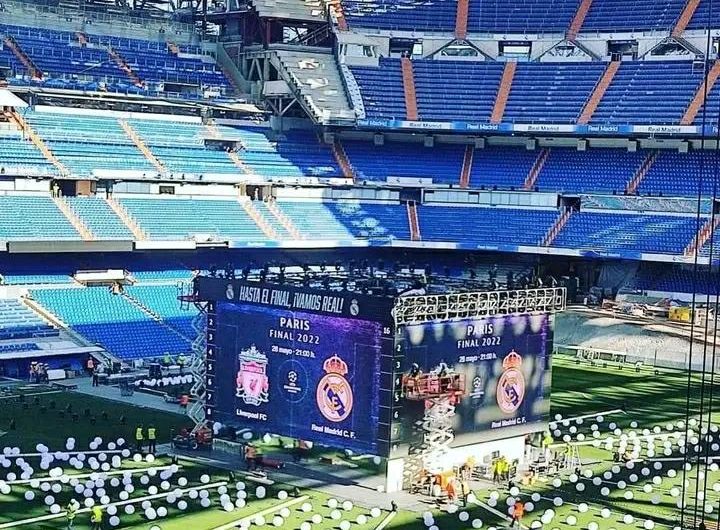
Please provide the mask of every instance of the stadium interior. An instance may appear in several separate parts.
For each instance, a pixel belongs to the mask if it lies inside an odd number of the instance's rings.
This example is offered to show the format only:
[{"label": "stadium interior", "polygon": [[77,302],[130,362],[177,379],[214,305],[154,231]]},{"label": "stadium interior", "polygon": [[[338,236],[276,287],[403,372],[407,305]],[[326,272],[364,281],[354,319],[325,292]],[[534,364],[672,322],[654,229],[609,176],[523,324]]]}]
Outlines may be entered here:
[{"label": "stadium interior", "polygon": [[[481,291],[566,287],[567,303],[592,308],[629,303],[700,308],[717,316],[720,277],[720,3],[705,0],[0,0],[0,378],[22,379],[39,359],[51,370],[83,371],[89,356],[117,371],[146,369],[165,356],[191,356],[198,341],[198,306],[181,301],[196,276],[240,278],[288,269],[311,278],[330,270],[412,275],[471,283]],[[347,292],[347,280],[327,280],[323,287]],[[121,528],[151,528],[145,520]]]}]

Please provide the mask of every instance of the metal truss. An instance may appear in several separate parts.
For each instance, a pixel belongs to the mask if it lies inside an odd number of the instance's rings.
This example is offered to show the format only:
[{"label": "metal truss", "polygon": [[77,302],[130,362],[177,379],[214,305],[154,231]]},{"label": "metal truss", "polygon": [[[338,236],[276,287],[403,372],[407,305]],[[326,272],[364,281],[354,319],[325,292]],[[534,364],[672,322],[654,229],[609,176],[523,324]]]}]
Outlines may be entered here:
[{"label": "metal truss", "polygon": [[192,345],[192,354],[189,365],[189,370],[194,378],[194,383],[190,391],[193,401],[188,410],[188,416],[192,419],[195,424],[193,433],[206,426],[206,373],[207,369],[206,360],[206,350],[207,344],[206,340],[207,320],[207,302],[197,302],[195,305],[199,311],[192,323],[193,329],[198,333]]},{"label": "metal truss", "polygon": [[565,310],[566,304],[566,289],[562,287],[519,290],[478,292],[400,297],[396,299],[393,314],[396,326],[430,321],[529,313],[537,312],[552,313]]}]

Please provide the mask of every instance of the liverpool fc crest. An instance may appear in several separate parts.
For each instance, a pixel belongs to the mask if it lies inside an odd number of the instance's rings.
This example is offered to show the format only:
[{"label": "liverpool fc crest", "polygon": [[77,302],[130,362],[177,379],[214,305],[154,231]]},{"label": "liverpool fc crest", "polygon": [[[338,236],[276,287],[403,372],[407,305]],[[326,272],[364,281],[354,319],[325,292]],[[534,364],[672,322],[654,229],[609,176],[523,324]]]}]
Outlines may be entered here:
[{"label": "liverpool fc crest", "polygon": [[316,392],[316,399],[318,407],[323,416],[327,419],[334,422],[339,422],[344,420],[350,415],[353,405],[353,393],[350,384],[345,377],[348,372],[347,364],[337,355],[333,355],[324,362],[323,367],[326,373],[322,378],[318,384]]},{"label": "liverpool fc crest", "polygon": [[520,368],[522,361],[522,357],[513,350],[504,357],[502,365],[504,371],[500,377],[497,387],[497,401],[500,408],[504,413],[509,414],[513,413],[521,406],[525,392],[525,380]]},{"label": "liverpool fc crest", "polygon": [[254,344],[249,349],[241,351],[239,355],[240,368],[237,374],[236,385],[236,397],[243,399],[244,403],[251,405],[258,406],[262,403],[268,402],[268,397],[269,385],[267,373],[267,356],[258,350]]}]

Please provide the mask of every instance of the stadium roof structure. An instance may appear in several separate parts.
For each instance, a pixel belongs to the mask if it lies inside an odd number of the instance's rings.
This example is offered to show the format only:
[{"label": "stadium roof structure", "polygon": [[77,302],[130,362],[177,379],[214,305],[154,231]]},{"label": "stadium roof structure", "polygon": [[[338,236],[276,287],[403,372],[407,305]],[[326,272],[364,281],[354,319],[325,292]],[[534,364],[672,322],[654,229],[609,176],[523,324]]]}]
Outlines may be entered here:
[{"label": "stadium roof structure", "polygon": [[9,90],[5,89],[0,89],[0,107],[4,107],[25,108],[28,106],[26,102],[21,99]]}]

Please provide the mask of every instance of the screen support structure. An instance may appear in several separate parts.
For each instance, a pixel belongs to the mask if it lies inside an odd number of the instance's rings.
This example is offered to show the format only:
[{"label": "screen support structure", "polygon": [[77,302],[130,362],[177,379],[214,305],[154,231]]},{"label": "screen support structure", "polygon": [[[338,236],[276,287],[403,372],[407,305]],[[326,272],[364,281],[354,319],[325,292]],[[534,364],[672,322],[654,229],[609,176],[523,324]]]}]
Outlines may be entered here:
[{"label": "screen support structure", "polygon": [[207,426],[206,409],[207,394],[206,379],[207,316],[209,302],[196,299],[191,284],[187,288],[183,285],[179,286],[181,308],[188,310],[192,304],[199,312],[192,321],[192,326],[197,335],[192,344],[192,352],[188,368],[194,379],[193,385],[190,390],[190,394],[193,399],[187,410],[187,414],[194,423],[193,434]]},{"label": "screen support structure", "polygon": [[[566,307],[566,289],[561,287],[504,291],[487,291],[400,297],[396,299],[392,312],[397,337],[401,336],[400,327],[411,324],[456,319],[532,313],[554,313],[564,311]],[[434,385],[423,388],[421,380],[410,396],[403,387],[403,373],[395,373],[393,378],[395,382],[394,393],[398,404],[400,395],[427,403],[426,413],[421,426],[422,442],[410,448],[403,469],[403,486],[408,487],[431,463],[450,451],[450,447],[454,437],[451,420],[455,413],[456,398],[464,383],[457,374],[450,374],[444,377],[437,377]],[[402,355],[402,346],[396,343],[396,354]],[[397,413],[393,409],[392,413],[395,418]]]}]

